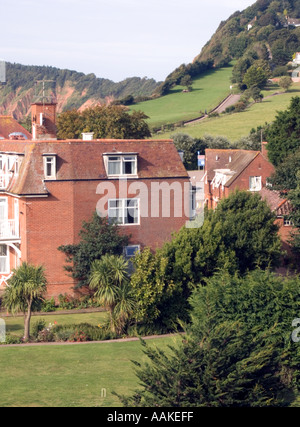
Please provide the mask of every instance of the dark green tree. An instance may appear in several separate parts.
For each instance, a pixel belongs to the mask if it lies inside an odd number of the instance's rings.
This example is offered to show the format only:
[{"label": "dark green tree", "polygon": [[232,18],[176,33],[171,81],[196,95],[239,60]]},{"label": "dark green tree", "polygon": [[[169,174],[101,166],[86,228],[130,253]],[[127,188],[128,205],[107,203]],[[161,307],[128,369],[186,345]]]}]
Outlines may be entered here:
[{"label": "dark green tree", "polygon": [[[261,200],[260,195],[238,190],[227,198],[220,201],[216,209],[205,212],[203,227],[195,228],[183,227],[180,231],[174,234],[172,240],[164,244],[147,263],[147,256],[137,264],[134,277],[138,278],[134,284],[137,294],[141,292],[145,295],[155,296],[156,322],[174,328],[174,324],[178,324],[178,319],[189,321],[189,305],[188,300],[195,286],[199,283],[204,283],[206,279],[220,270],[229,272],[233,274],[237,272],[242,275],[258,267],[265,269],[279,265],[279,261],[281,253],[281,243],[278,234],[278,228],[274,223],[275,217],[265,202]],[[144,316],[153,318],[153,307],[150,303],[149,306],[144,306]],[[161,280],[158,284],[157,277]]]},{"label": "dark green tree", "polygon": [[128,108],[121,105],[109,105],[107,106],[99,106],[88,108],[82,112],[74,110],[61,113],[58,117],[57,122],[57,134],[59,139],[67,139],[69,138],[80,139],[83,132],[93,132],[95,139],[107,138],[124,139],[141,139],[152,136],[145,120],[148,117],[141,111],[128,112]]},{"label": "dark green tree", "polygon": [[287,195],[288,191],[293,190],[297,187],[298,182],[297,181],[297,171],[300,171],[300,146],[299,149],[293,153],[289,154],[286,158],[284,158],[282,162],[276,166],[275,172],[270,179],[270,183],[272,184],[272,189],[282,192],[283,195]]},{"label": "dark green tree", "polygon": [[120,397],[125,406],[168,407],[243,407],[288,406],[294,397],[293,390],[297,388],[299,372],[300,352],[299,345],[291,341],[291,323],[295,310],[295,305],[299,307],[298,295],[300,288],[299,278],[284,280],[264,271],[255,271],[244,278],[227,274],[219,274],[210,279],[205,286],[201,286],[195,291],[191,300],[192,308],[192,323],[181,343],[172,346],[165,352],[142,343],[149,362],[144,364],[135,362],[137,376],[140,381],[140,388],[130,397]]},{"label": "dark green tree", "polygon": [[295,153],[300,147],[300,117],[299,113],[300,105],[300,97],[293,97],[289,107],[286,111],[279,111],[274,121],[268,128],[266,134],[268,145],[268,156],[271,162],[276,166],[280,165],[289,154]]},{"label": "dark green tree", "polygon": [[109,224],[106,218],[99,217],[96,212],[95,212],[89,222],[84,221],[79,235],[81,241],[77,244],[62,245],[57,249],[66,254],[67,258],[66,257],[67,264],[65,268],[77,282],[77,286],[80,287],[88,285],[92,263],[96,260],[100,260],[102,256],[106,254],[117,255],[122,255],[124,246],[128,244],[129,236],[120,235],[118,226],[113,224]]},{"label": "dark green tree", "polygon": [[172,241],[165,244],[162,251],[170,264],[170,277],[175,283],[180,282],[189,286],[196,283],[210,276],[219,269],[226,269],[233,273],[237,271],[242,274],[257,267],[266,268],[278,265],[281,252],[281,246],[278,234],[278,228],[274,223],[275,217],[266,203],[262,201],[259,195],[243,191],[236,191],[220,201],[216,209],[207,211],[202,228],[184,228],[174,235]]},{"label": "dark green tree", "polygon": [[258,66],[253,64],[247,71],[245,75],[244,74],[243,82],[247,87],[249,89],[254,86],[255,86],[261,89],[266,85],[268,78],[268,74],[265,69],[262,66],[258,65]]},{"label": "dark green tree", "polygon": [[180,85],[186,87],[187,90],[190,91],[192,90],[192,80],[191,76],[187,74],[188,75],[183,76],[180,82]]},{"label": "dark green tree", "polygon": [[279,81],[279,86],[286,91],[289,89],[293,82],[290,76],[282,76]]}]

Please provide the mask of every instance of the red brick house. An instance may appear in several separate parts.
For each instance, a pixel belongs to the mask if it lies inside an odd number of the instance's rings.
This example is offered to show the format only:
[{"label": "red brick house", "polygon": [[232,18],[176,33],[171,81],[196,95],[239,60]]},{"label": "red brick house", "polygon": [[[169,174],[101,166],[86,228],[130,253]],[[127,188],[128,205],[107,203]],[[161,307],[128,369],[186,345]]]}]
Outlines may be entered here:
[{"label": "red brick house", "polygon": [[288,199],[282,198],[278,191],[273,191],[265,187],[260,192],[261,198],[267,202],[271,209],[276,215],[276,222],[279,226],[279,230],[282,243],[282,247],[288,254],[288,255],[292,256],[291,248],[289,242],[291,238],[291,233],[294,227],[288,217],[292,209],[292,207]]},{"label": "red brick house", "polygon": [[288,243],[292,229],[292,224],[286,218],[290,211],[291,207],[287,200],[281,198],[278,192],[268,189],[267,180],[275,171],[274,166],[268,161],[267,154],[267,142],[262,142],[262,151],[238,150],[231,150],[207,149],[205,153],[204,197],[206,205],[210,208],[214,209],[222,198],[227,197],[233,191],[237,189],[250,191],[259,193],[262,199],[267,202],[271,210],[275,213],[277,218],[276,222],[279,226],[279,232],[282,242],[283,249],[290,253],[290,248]]},{"label": "red brick house", "polygon": [[[65,255],[56,249],[61,245],[77,243],[82,222],[89,220],[96,209],[100,215],[108,216],[108,220],[116,220],[122,232],[131,235],[129,247],[125,249],[129,257],[135,250],[147,246],[155,249],[171,238],[171,233],[180,229],[189,218],[189,178],[172,140],[54,140],[52,120],[49,128],[35,105],[32,110],[35,116],[33,122],[35,139],[30,141],[22,140],[0,140],[0,278],[0,288],[5,286],[5,281],[12,269],[24,261],[37,265],[44,264],[48,280],[48,297],[66,293],[73,294],[74,281],[64,270]],[[50,134],[53,138],[43,139]]]},{"label": "red brick house", "polygon": [[267,180],[274,171],[274,167],[268,160],[265,148],[265,144],[263,144],[263,151],[216,149],[207,149],[205,152],[205,182],[204,186],[205,202],[209,208],[215,208],[219,200],[227,196],[236,189],[242,190],[246,190],[254,192],[259,192],[262,188],[266,186]]}]

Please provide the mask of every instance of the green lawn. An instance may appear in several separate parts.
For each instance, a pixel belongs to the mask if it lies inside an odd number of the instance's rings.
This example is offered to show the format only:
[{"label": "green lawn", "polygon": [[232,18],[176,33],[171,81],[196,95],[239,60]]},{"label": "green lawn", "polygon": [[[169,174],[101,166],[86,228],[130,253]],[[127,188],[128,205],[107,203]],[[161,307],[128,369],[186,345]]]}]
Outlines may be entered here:
[{"label": "green lawn", "polygon": [[[278,111],[283,111],[289,107],[291,98],[295,96],[300,96],[300,84],[297,83],[286,93],[268,98],[266,97],[275,91],[274,86],[268,91],[264,91],[265,99],[260,103],[255,104],[243,112],[223,115],[216,118],[205,119],[204,121],[179,128],[175,131],[159,134],[159,138],[170,138],[172,134],[179,132],[188,134],[195,138],[199,138],[206,134],[209,134],[215,136],[224,136],[233,142],[250,133],[251,129],[265,124],[266,122],[271,123],[275,118]],[[153,138],[157,138],[157,135],[153,135]]]},{"label": "green lawn", "polygon": [[[107,317],[107,313],[105,312],[84,313],[76,314],[59,314],[59,311],[52,314],[45,315],[41,316],[34,315],[31,319],[31,327],[39,320],[45,320],[46,324],[57,322],[58,325],[74,324],[79,323],[87,323],[95,325],[103,324]],[[6,326],[6,332],[19,337],[23,335],[24,331],[24,319],[21,315],[16,317],[4,317],[5,322]]]},{"label": "green lawn", "polygon": [[211,70],[199,78],[193,79],[193,90],[188,93],[183,93],[183,87],[179,86],[174,87],[169,94],[156,99],[136,104],[131,107],[131,110],[142,110],[149,118],[147,122],[151,128],[155,127],[159,127],[163,124],[170,123],[175,123],[184,120],[188,120],[201,116],[200,112],[209,111],[218,105],[230,92],[230,81],[232,73],[232,66],[215,70]]},{"label": "green lawn", "polygon": [[[81,344],[28,346],[24,347],[0,347],[0,373],[1,407],[105,407],[122,406],[118,398],[112,395],[113,391],[129,395],[137,387],[138,383],[131,360],[143,361],[147,359],[142,351],[142,347],[139,341],[130,342],[116,342]],[[168,345],[175,345],[181,339],[177,336],[146,340],[151,345],[155,345],[165,350]]]}]

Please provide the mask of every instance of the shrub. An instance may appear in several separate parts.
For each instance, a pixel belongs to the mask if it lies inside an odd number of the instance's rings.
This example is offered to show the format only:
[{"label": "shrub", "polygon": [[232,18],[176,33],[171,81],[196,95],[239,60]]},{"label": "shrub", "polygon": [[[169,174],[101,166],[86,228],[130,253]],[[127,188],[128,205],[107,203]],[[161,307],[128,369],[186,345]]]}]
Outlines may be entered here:
[{"label": "shrub", "polygon": [[5,342],[1,343],[0,341],[0,345],[3,344],[3,345],[14,344],[21,344],[23,342],[22,337],[18,337],[10,334],[8,333],[5,338]]},{"label": "shrub", "polygon": [[248,105],[244,102],[241,101],[235,104],[235,111],[240,112],[245,110],[247,106]]},{"label": "shrub", "polygon": [[51,300],[47,300],[43,301],[42,305],[40,310],[43,312],[51,312],[56,310],[56,306],[54,298],[49,299]]},{"label": "shrub", "polygon": [[37,338],[40,332],[44,330],[46,327],[46,321],[44,319],[40,319],[35,322],[32,327],[32,333],[33,337]]},{"label": "shrub", "polygon": [[53,330],[54,336],[54,341],[70,341],[74,342],[91,341],[96,341],[107,340],[112,338],[116,338],[116,336],[110,333],[106,327],[91,325],[87,323],[81,323],[83,324],[60,325],[55,326]]},{"label": "shrub", "polygon": [[50,323],[49,325],[40,331],[39,332],[36,339],[37,342],[53,342],[54,340],[54,333],[53,329],[55,325]]}]

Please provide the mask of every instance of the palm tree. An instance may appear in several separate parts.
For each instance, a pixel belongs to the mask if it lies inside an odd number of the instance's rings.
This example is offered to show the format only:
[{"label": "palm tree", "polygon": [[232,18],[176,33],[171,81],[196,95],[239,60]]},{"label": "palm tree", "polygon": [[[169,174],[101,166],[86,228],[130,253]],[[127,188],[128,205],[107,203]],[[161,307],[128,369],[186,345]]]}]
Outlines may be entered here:
[{"label": "palm tree", "polygon": [[122,334],[120,333],[124,332],[124,327],[132,314],[134,313],[136,306],[136,300],[132,290],[129,285],[129,283],[124,283],[120,288],[117,304],[115,305],[114,312],[114,316],[116,323],[117,334]]},{"label": "palm tree", "polygon": [[12,278],[8,279],[3,298],[4,305],[10,313],[15,314],[22,311],[24,314],[24,340],[29,340],[30,336],[30,323],[33,303],[40,301],[47,288],[47,281],[45,275],[43,266],[36,266],[23,262],[20,267],[12,270],[13,273]]},{"label": "palm tree", "polygon": [[94,261],[91,267],[91,273],[89,283],[90,288],[95,291],[94,296],[109,310],[110,316],[110,324],[112,332],[120,333],[133,310],[134,300],[130,292],[128,284],[128,262],[121,256],[105,254],[100,260]]}]

